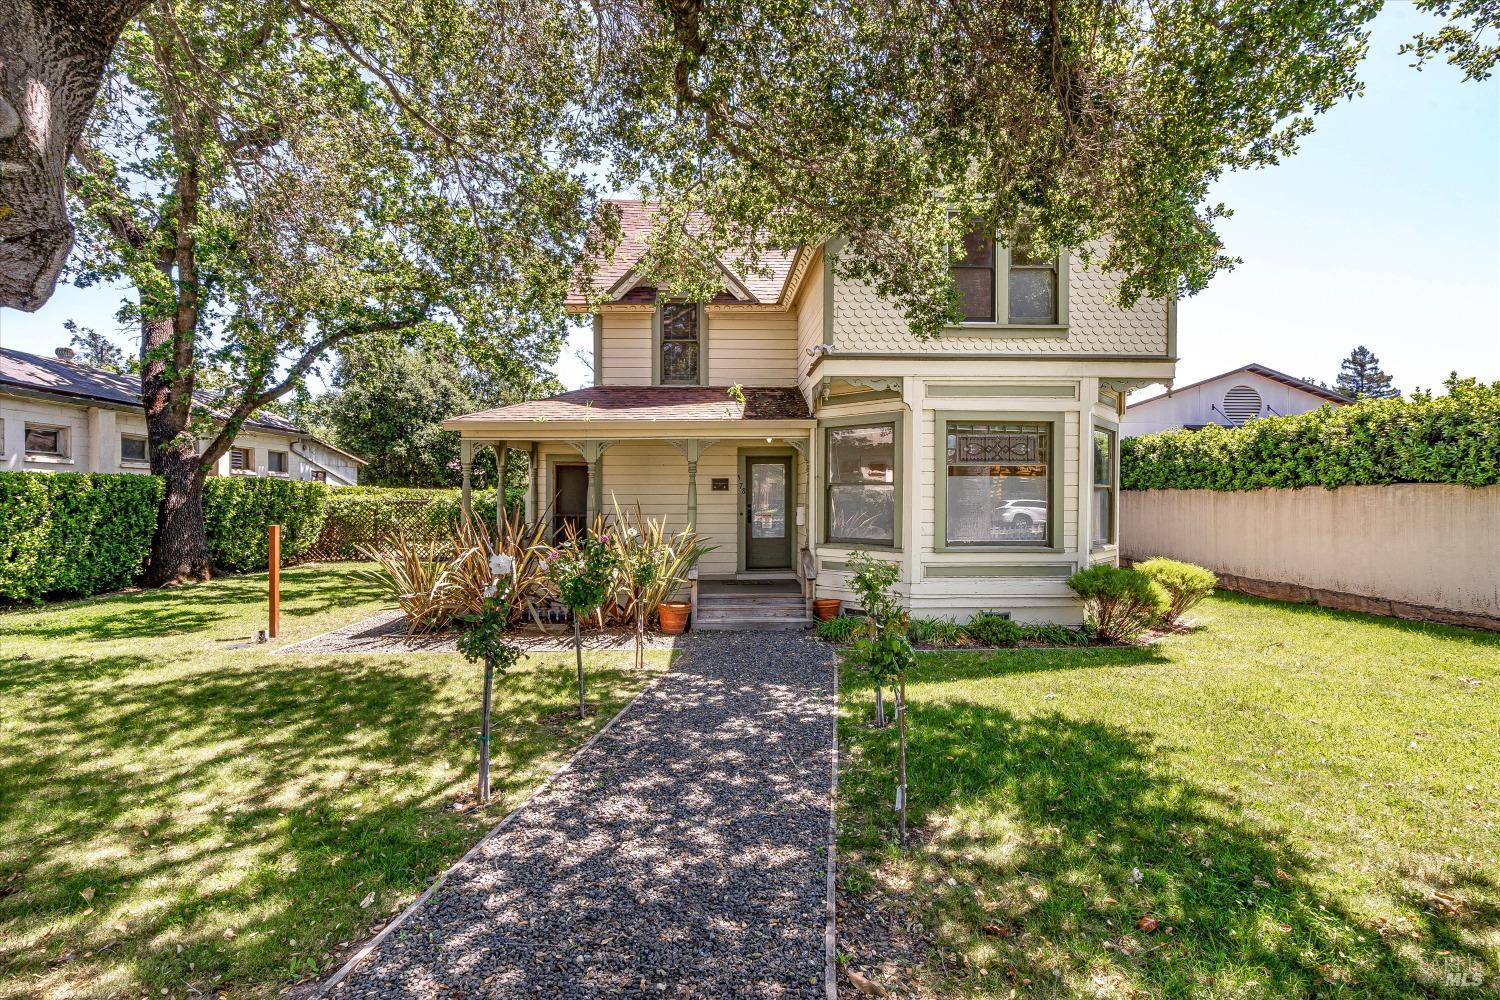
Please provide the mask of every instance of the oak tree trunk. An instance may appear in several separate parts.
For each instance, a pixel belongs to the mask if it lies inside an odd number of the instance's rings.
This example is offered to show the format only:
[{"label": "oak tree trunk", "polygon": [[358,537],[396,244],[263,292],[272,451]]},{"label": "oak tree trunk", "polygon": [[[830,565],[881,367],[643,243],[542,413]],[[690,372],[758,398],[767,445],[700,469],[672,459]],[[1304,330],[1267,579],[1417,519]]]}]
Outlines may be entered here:
[{"label": "oak tree trunk", "polygon": [[67,214],[64,170],[94,105],[112,49],[126,24],[145,6],[145,0],[0,0],[0,306],[34,312],[49,299],[73,243],[73,230]]},{"label": "oak tree trunk", "polygon": [[[152,472],[163,478],[165,487],[145,582],[155,587],[209,578],[211,567],[203,512],[204,462],[191,431],[192,348],[174,337],[174,320],[149,318],[142,321],[142,394]],[[170,349],[175,361],[170,367],[161,354]]]}]

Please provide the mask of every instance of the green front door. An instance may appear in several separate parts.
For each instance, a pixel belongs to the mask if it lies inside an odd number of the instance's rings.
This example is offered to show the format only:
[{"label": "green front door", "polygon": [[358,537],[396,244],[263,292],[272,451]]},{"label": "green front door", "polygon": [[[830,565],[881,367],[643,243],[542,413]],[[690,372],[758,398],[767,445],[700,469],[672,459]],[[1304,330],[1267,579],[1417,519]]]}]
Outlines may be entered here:
[{"label": "green front door", "polygon": [[792,494],[792,459],[786,456],[764,457],[749,456],[745,460],[745,498],[746,506],[743,532],[746,570],[786,570],[792,567],[792,529],[789,507]]}]

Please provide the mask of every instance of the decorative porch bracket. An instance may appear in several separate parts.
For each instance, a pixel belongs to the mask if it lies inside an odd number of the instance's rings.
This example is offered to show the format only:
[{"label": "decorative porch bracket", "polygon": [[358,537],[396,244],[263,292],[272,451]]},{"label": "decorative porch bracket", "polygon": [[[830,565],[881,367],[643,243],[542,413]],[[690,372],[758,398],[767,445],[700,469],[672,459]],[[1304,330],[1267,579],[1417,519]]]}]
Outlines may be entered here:
[{"label": "decorative porch bracket", "polygon": [[619,442],[615,440],[589,440],[585,441],[568,441],[568,445],[578,451],[588,465],[592,490],[594,497],[593,512],[596,517],[603,513],[603,487],[602,464],[603,455],[609,448]]},{"label": "decorative porch bracket", "polygon": [[684,455],[687,465],[688,482],[687,503],[687,524],[690,529],[695,529],[697,517],[697,469],[702,453],[719,443],[719,439],[669,439],[669,443],[675,447]]},{"label": "decorative porch bracket", "polygon": [[880,398],[899,397],[903,390],[903,380],[902,376],[876,377],[839,376],[822,378],[818,388],[818,400],[824,404],[831,400],[831,388],[835,381],[864,388],[866,392],[845,394],[844,399],[834,400],[838,402],[857,402]]}]

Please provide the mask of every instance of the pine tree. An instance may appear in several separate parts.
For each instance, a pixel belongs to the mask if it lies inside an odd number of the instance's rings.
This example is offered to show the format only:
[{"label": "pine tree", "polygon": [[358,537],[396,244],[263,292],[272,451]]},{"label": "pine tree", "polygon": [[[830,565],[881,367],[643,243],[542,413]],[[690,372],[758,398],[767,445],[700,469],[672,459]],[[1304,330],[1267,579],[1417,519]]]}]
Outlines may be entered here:
[{"label": "pine tree", "polygon": [[1372,398],[1383,399],[1399,398],[1400,392],[1393,386],[1391,377],[1380,368],[1379,359],[1366,347],[1360,344],[1341,363],[1340,370],[1335,387],[1338,391],[1356,399]]},{"label": "pine tree", "polygon": [[65,329],[71,334],[70,345],[76,352],[79,362],[87,366],[117,373],[127,371],[127,361],[123,350],[106,337],[92,328],[81,326],[71,319],[64,322]]}]

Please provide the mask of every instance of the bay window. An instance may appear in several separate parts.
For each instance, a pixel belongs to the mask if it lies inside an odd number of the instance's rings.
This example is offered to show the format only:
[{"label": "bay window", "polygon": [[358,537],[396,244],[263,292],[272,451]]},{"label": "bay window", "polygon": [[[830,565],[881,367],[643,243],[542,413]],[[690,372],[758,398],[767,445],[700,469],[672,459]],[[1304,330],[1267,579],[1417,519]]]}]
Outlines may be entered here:
[{"label": "bay window", "polygon": [[1051,423],[952,420],[945,422],[943,462],[943,544],[953,548],[1049,545],[1052,535],[1053,493],[1052,473],[1054,432]]},{"label": "bay window", "polygon": [[1116,472],[1116,433],[1111,430],[1096,427],[1093,432],[1092,466],[1093,498],[1093,519],[1092,546],[1097,547],[1113,544],[1116,540],[1117,501],[1118,495],[1115,488]]},{"label": "bay window", "polygon": [[892,546],[896,544],[897,498],[898,486],[896,476],[897,435],[895,421],[828,427],[825,433],[826,476],[825,476],[827,541]]}]

